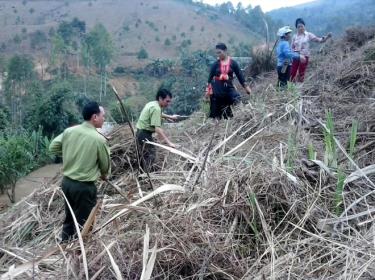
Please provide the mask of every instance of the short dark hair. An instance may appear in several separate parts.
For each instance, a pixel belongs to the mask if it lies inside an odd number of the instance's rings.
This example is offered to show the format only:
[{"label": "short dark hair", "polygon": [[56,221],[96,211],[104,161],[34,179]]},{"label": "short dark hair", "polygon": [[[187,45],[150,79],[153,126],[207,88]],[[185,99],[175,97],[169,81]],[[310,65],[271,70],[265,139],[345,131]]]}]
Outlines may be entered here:
[{"label": "short dark hair", "polygon": [[165,99],[168,95],[171,99],[172,97],[172,93],[168,90],[164,88],[160,88],[162,89],[159,89],[156,95],[156,99],[158,102],[159,98]]},{"label": "short dark hair", "polygon": [[223,43],[217,43],[215,48],[218,49],[225,51],[227,51],[227,46]]},{"label": "short dark hair", "polygon": [[305,23],[303,19],[301,18],[297,18],[295,24],[296,29],[299,23],[300,25],[300,23],[304,25],[305,27]]},{"label": "short dark hair", "polygon": [[94,114],[99,114],[100,112],[100,108],[98,103],[93,101],[89,102],[84,106],[84,107],[82,111],[82,115],[84,120],[87,121],[89,121]]}]

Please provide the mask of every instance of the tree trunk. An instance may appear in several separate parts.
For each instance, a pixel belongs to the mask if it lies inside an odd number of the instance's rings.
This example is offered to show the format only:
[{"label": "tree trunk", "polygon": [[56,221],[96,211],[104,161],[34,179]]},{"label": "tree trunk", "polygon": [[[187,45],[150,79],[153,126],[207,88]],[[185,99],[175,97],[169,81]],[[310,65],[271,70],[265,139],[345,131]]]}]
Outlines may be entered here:
[{"label": "tree trunk", "polygon": [[107,90],[107,78],[106,67],[104,67],[104,96],[106,96]]},{"label": "tree trunk", "polygon": [[10,191],[11,190],[10,194],[8,190],[7,189],[7,194],[11,203],[15,203],[16,201],[15,194],[16,182],[12,182],[11,185]]},{"label": "tree trunk", "polygon": [[100,95],[99,100],[101,103],[102,99],[103,85],[103,74],[101,70],[100,79]]}]

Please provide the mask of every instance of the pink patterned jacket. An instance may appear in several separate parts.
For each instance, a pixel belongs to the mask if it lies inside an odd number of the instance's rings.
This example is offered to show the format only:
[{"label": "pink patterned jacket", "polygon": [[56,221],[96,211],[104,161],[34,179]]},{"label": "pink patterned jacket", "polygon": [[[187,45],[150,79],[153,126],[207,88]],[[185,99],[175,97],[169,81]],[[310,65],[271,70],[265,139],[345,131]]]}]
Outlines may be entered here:
[{"label": "pink patterned jacket", "polygon": [[298,52],[303,55],[309,57],[310,55],[309,41],[318,42],[322,42],[323,38],[321,38],[317,36],[312,33],[306,31],[302,34],[297,34],[293,35],[292,42],[291,46],[293,51]]}]

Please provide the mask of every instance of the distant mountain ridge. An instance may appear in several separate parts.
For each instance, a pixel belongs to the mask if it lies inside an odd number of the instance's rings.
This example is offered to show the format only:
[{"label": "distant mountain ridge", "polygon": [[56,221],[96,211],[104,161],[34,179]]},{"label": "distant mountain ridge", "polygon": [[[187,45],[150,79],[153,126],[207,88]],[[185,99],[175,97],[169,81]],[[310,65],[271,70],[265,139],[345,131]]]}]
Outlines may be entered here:
[{"label": "distant mountain ridge", "polygon": [[337,35],[342,34],[348,27],[355,26],[369,26],[375,24],[375,0],[318,0],[295,6],[273,10],[267,13],[274,21],[279,21],[283,24],[293,26],[293,28],[295,19],[301,17],[305,20],[307,29],[318,34],[324,34],[328,32],[332,32]]}]

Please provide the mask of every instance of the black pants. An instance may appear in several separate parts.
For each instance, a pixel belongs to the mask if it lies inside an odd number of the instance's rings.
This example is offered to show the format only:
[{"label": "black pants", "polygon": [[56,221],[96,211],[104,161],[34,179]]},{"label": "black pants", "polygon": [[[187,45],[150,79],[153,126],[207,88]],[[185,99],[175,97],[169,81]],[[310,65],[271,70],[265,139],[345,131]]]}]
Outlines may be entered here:
[{"label": "black pants", "polygon": [[231,106],[239,103],[241,99],[240,94],[236,90],[231,81],[226,82],[220,81],[214,81],[212,84],[213,90],[213,94],[210,99],[210,112],[209,117],[212,118],[223,119],[221,118],[227,119],[233,117],[233,113],[231,107]]},{"label": "black pants", "polygon": [[290,66],[291,65],[287,66],[285,73],[282,73],[281,71],[283,66],[277,66],[278,80],[278,87],[281,89],[285,89],[287,86],[287,82],[288,82],[290,78],[290,74],[291,68]]},{"label": "black pants", "polygon": [[154,141],[153,137],[152,136],[152,132],[147,130],[138,129],[136,134],[137,140],[138,149],[140,158],[140,164],[143,170],[149,172],[153,172],[156,168],[155,164],[156,152],[155,148],[153,145],[145,144],[145,141]]},{"label": "black pants", "polygon": [[[97,190],[94,182],[82,182],[73,180],[67,177],[64,177],[62,183],[62,189],[73,211],[77,221],[82,228],[91,211],[96,204],[97,194]],[[65,212],[66,216],[65,220],[63,224],[62,235],[62,241],[66,241],[75,237],[76,231],[72,215],[70,210],[65,200]]]}]

